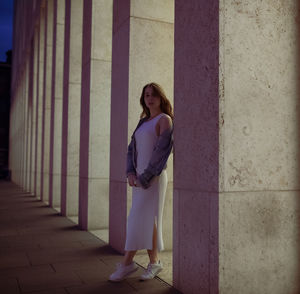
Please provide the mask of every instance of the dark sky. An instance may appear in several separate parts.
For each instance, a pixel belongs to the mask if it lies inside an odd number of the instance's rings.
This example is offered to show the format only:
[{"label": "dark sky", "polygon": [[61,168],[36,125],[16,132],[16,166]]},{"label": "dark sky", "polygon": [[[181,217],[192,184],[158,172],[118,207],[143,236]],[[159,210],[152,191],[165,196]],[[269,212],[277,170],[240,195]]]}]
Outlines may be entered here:
[{"label": "dark sky", "polygon": [[12,49],[12,37],[13,27],[12,29],[13,23],[13,4],[14,0],[0,0],[0,61],[6,61],[6,51]]}]

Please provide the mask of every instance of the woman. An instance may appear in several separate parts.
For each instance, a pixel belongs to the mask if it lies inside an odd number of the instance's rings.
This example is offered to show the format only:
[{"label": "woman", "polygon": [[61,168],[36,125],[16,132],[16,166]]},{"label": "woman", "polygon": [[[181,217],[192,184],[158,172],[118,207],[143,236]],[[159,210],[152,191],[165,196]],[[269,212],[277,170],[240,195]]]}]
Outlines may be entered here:
[{"label": "woman", "polygon": [[125,250],[125,255],[122,263],[118,264],[117,269],[109,278],[112,281],[121,281],[129,275],[137,270],[138,266],[132,261],[138,249],[147,249],[150,261],[147,268],[141,278],[141,280],[148,280],[153,278],[161,271],[163,267],[158,257],[158,252],[164,249],[162,234],[162,219],[164,203],[167,186],[166,162],[172,149],[173,119],[172,106],[160,86],[155,83],[151,83],[144,86],[140,99],[140,103],[143,109],[139,123],[134,132],[130,143],[128,147],[127,160],[127,176],[129,185],[132,187],[132,205],[130,213],[128,217]]}]

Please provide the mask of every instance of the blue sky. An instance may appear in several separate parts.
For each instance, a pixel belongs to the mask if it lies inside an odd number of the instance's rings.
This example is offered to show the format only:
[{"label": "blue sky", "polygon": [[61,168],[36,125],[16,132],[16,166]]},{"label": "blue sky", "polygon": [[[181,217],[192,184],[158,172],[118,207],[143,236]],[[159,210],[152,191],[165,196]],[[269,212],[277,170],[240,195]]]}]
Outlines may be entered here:
[{"label": "blue sky", "polygon": [[13,0],[0,0],[0,61],[6,61],[6,51],[10,49],[12,49],[12,43],[13,21]]}]

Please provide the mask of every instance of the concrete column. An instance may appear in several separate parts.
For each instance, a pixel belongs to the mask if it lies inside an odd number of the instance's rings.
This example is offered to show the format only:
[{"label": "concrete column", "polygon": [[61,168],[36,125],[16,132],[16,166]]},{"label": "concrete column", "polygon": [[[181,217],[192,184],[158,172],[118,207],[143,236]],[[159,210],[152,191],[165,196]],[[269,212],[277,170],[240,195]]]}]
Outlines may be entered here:
[{"label": "concrete column", "polygon": [[218,126],[219,116],[218,76],[219,72],[219,1],[215,0],[209,1],[200,0],[182,1],[175,1],[175,49],[174,92],[175,107],[174,160],[174,223],[173,266],[173,285],[184,293],[218,293],[218,256],[219,252],[218,243],[218,207],[219,173],[219,130]]},{"label": "concrete column", "polygon": [[63,59],[64,37],[65,2],[54,0],[53,36],[52,71],[51,107],[51,116],[50,139],[50,155],[49,178],[49,201],[51,206],[59,210],[60,210],[61,188],[60,181],[61,183],[61,148],[62,114],[62,97],[63,89],[62,91],[63,75]]},{"label": "concrete column", "polygon": [[53,157],[54,135],[54,129],[55,107],[55,83],[56,61],[56,34],[57,28],[56,30],[57,16],[57,0],[53,0],[53,28],[52,48],[50,49],[52,52],[52,57],[51,64],[52,68],[51,85],[51,102],[50,123],[49,154],[49,191],[48,189],[49,197],[49,206],[53,208]]},{"label": "concrete column", "polygon": [[67,213],[67,197],[66,193],[67,189],[67,152],[68,130],[68,116],[69,94],[69,70],[70,64],[69,66],[70,60],[70,33],[71,1],[67,0],[65,2],[65,19],[64,42],[64,56],[63,60],[64,64],[63,71],[63,90],[62,113],[62,124],[61,159],[61,212],[64,217]]},{"label": "concrete column", "polygon": [[43,99],[44,77],[44,58],[45,36],[45,8],[41,6],[40,15],[39,33],[39,37],[38,69],[37,93],[36,123],[37,121],[36,134],[36,164],[35,162],[36,170],[36,189],[35,193],[38,199],[41,199],[41,175],[42,153],[42,138],[43,134],[42,130],[43,122]]},{"label": "concrete column", "polygon": [[[15,148],[15,152],[14,153],[18,155],[14,158],[12,158],[13,165],[12,165],[14,170],[13,181],[18,184],[19,183],[19,179],[20,165],[19,167],[20,161],[20,153],[19,146],[20,148],[19,135],[19,123],[16,123],[14,129],[12,140],[13,143]],[[14,108],[15,116],[13,121],[19,122],[18,121],[17,117],[18,119],[20,117],[19,112],[19,100],[17,99],[15,99],[14,104]],[[18,97],[20,92],[20,84],[18,79],[16,87],[16,96],[14,97]]]},{"label": "concrete column", "polygon": [[44,11],[44,20],[43,35],[44,33],[43,40],[43,65],[42,63],[43,70],[41,92],[41,146],[41,155],[40,162],[41,160],[40,182],[40,197],[42,201],[45,201],[44,196],[44,172],[45,144],[45,120],[46,112],[45,108],[46,96],[46,90],[47,68],[47,19],[48,13],[47,11],[48,1],[45,2]]},{"label": "concrete column", "polygon": [[[111,131],[110,170],[110,211],[109,222],[110,226],[109,237],[110,244],[119,251],[123,251],[125,242],[127,210],[127,192],[131,195],[131,190],[127,187],[126,178],[126,154],[128,142],[138,121],[141,110],[139,100],[143,86],[153,80],[161,85],[172,102],[173,83],[173,1],[150,1],[146,2],[136,1],[125,1],[115,0],[113,10],[113,37],[112,58]],[[172,166],[171,160],[168,166]]]},{"label": "concrete column", "polygon": [[19,145],[20,149],[20,173],[19,184],[22,188],[23,184],[24,174],[24,139],[25,141],[24,132],[24,117],[25,113],[24,112],[25,93],[24,80],[26,68],[25,70],[25,64],[23,64],[23,68],[21,70],[20,89],[19,98],[18,96],[20,112],[19,121],[19,127],[20,135],[19,139],[20,143]]},{"label": "concrete column", "polygon": [[[14,163],[13,158],[14,158],[13,154],[15,151],[15,146],[13,141],[14,135],[14,126],[16,126],[12,124],[12,122],[14,118],[14,111],[15,109],[14,104],[15,99],[13,99],[11,100],[10,111],[10,124],[9,141],[10,150],[9,155],[9,167],[11,171],[11,179],[14,183],[14,176],[15,178],[14,171]],[[14,96],[12,97],[15,97],[16,93],[16,89],[15,87],[14,90]],[[16,85],[14,86],[16,87]]]},{"label": "concrete column", "polygon": [[53,153],[54,151],[53,160],[53,207],[60,207],[61,197],[61,159],[62,137],[62,108],[63,86],[63,81],[64,77],[63,73],[64,57],[64,35],[65,25],[64,27],[65,19],[65,1],[57,1],[57,11],[56,28],[55,69],[55,89],[54,121],[54,132]]},{"label": "concrete column", "polygon": [[26,85],[27,93],[25,111],[26,115],[24,125],[25,123],[25,133],[26,131],[25,140],[25,150],[26,148],[25,155],[25,171],[24,186],[24,190],[28,192],[29,192],[29,159],[30,151],[29,153],[30,147],[30,143],[29,145],[30,139],[30,104],[29,99],[30,75],[30,71],[31,53],[30,55],[31,45],[29,50],[28,48],[27,62],[26,63],[27,68],[26,77],[26,82],[25,80]]},{"label": "concrete column", "polygon": [[80,142],[80,172],[79,195],[79,224],[82,229],[108,229],[109,185],[109,155],[110,133],[110,99],[111,77],[111,50],[112,28],[112,1],[90,1],[84,1],[83,28],[84,33],[83,37],[82,70],[81,111]]},{"label": "concrete column", "polygon": [[28,89],[29,69],[30,56],[28,50],[26,50],[27,54],[26,53],[25,70],[23,82],[24,84],[24,105],[23,103],[24,109],[23,107],[24,117],[23,123],[24,131],[24,146],[23,151],[24,155],[23,164],[23,181],[22,186],[25,191],[27,190],[27,184],[28,172],[27,174],[28,168],[27,169],[28,159],[28,113],[29,115],[28,106]]},{"label": "concrete column", "polygon": [[[66,0],[66,9],[65,52],[65,59],[68,59],[65,69],[69,68],[68,74],[65,70],[64,73],[64,87],[68,87],[68,93],[64,93],[64,100],[68,99],[68,105],[64,105],[63,116],[63,137],[67,133],[67,138],[63,140],[63,150],[62,157],[67,156],[63,159],[62,168],[62,195],[64,204],[63,211],[66,215],[76,217],[78,216],[78,196],[79,174],[79,152],[80,118],[81,84],[81,69],[82,47],[82,26],[83,4],[82,0],[78,0],[72,1]],[[66,127],[66,118],[68,122]],[[64,107],[67,106],[67,111]]]},{"label": "concrete column", "polygon": [[33,38],[30,44],[29,70],[28,87],[28,160],[27,169],[28,175],[27,190],[28,192],[32,192],[32,180],[31,182],[32,174],[32,150],[33,146],[32,146],[33,124],[33,84],[34,74],[33,70],[34,62],[34,40]]},{"label": "concrete column", "polygon": [[220,254],[220,293],[270,293],[274,294],[291,293],[299,293],[299,164],[299,0],[284,1],[232,2],[222,1],[220,8],[220,74],[220,117],[222,122],[220,132]]},{"label": "concrete column", "polygon": [[50,127],[51,105],[52,67],[52,59],[53,19],[53,0],[48,0],[46,3],[46,14],[45,37],[45,52],[44,81],[44,101],[43,138],[42,166],[43,165],[42,171],[43,175],[42,179],[43,201],[48,202],[49,200],[49,163],[50,159],[49,155],[50,151]]},{"label": "concrete column", "polygon": [[20,96],[21,88],[20,77],[17,81],[15,96],[14,102],[13,104],[14,116],[12,121],[11,119],[11,124],[15,121],[12,139],[12,143],[14,147],[14,154],[16,154],[16,156],[12,158],[13,174],[13,180],[16,184],[20,185],[20,171],[21,159],[21,155],[20,144],[21,146],[20,121],[21,116],[20,109],[20,99],[16,99],[21,97]]},{"label": "concrete column", "polygon": [[39,31],[38,27],[36,26],[34,31],[33,48],[34,46],[33,59],[33,75],[32,104],[32,112],[31,123],[32,127],[31,134],[31,185],[31,192],[36,195],[36,136],[37,122],[36,118],[37,106],[38,99],[37,98],[37,92],[38,70],[38,43],[39,35],[38,31]]},{"label": "concrete column", "polygon": [[19,167],[19,172],[18,183],[22,188],[23,182],[23,177],[24,157],[24,128],[23,124],[24,116],[24,106],[23,108],[24,102],[24,83],[25,67],[23,63],[23,68],[20,69],[20,82],[18,98],[18,109],[19,113],[18,120],[18,132],[19,136],[18,137],[18,141],[19,153],[20,159],[18,163]]}]

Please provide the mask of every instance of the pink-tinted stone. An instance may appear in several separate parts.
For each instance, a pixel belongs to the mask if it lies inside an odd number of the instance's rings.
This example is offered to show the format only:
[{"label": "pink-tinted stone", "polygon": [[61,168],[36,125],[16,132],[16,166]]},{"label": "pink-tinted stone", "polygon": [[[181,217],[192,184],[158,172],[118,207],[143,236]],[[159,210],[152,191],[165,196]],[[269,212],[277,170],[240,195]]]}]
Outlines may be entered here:
[{"label": "pink-tinted stone", "polygon": [[184,293],[218,293],[218,201],[219,179],[219,130],[218,126],[219,116],[219,98],[218,93],[219,77],[219,66],[218,62],[219,54],[219,0],[205,1],[194,0],[188,1],[175,1],[175,44],[174,85],[175,127],[174,136],[175,144],[174,151],[174,238],[173,253],[174,274],[173,278],[174,286]]}]

